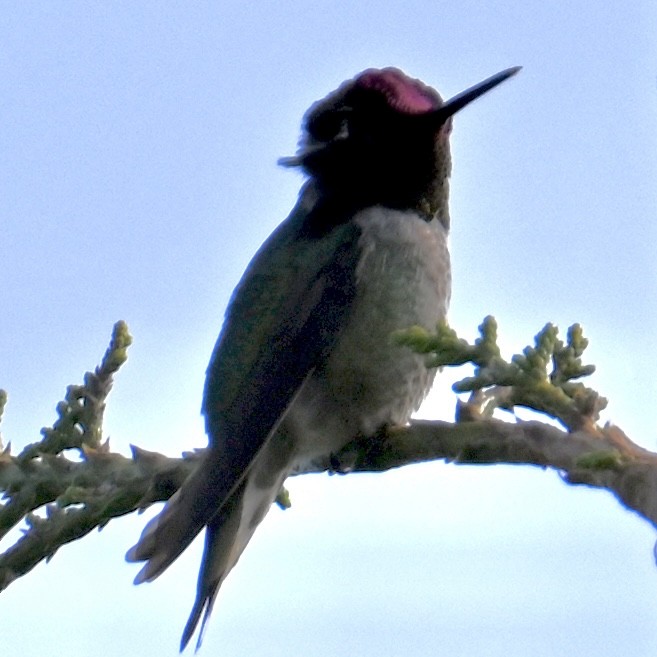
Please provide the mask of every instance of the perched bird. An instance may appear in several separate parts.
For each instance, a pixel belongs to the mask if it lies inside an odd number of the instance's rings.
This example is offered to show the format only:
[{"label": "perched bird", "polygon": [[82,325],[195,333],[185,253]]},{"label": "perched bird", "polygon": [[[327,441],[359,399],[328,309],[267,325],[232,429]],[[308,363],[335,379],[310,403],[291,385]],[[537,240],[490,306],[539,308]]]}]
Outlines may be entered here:
[{"label": "perched bird", "polygon": [[372,436],[387,426],[405,424],[430,389],[435,373],[425,367],[424,358],[390,341],[391,332],[417,324],[430,329],[446,315],[450,294],[448,183],[451,165],[448,141],[453,113],[520,70],[507,69],[444,103],[437,91],[393,68],[366,70],[308,109],[298,153],[281,163],[302,168],[308,178],[292,211],[256,253],[233,294],[207,371],[203,407],[210,447],[198,467],[156,517],[147,524],[137,544],[127,554],[128,561],[147,561],[134,582],[150,581],[159,576],[206,526],[205,547],[195,602],[181,640],[183,651],[203,616],[197,649],[218,590],[271,506],[288,475],[317,464],[329,464],[331,457],[355,438]]}]

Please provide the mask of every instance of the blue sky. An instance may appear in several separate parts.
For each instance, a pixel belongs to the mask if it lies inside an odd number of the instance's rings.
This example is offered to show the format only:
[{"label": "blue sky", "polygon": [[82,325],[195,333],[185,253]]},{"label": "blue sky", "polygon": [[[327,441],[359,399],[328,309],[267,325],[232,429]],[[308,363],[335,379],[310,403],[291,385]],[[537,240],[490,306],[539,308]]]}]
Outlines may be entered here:
[{"label": "blue sky", "polygon": [[[110,399],[105,428],[114,448],[126,452],[130,442],[173,455],[205,442],[199,410],[204,371],[232,289],[254,251],[293,206],[302,177],[276,166],[277,158],[294,152],[302,114],[310,104],[365,67],[396,65],[450,96],[505,67],[524,65],[522,73],[458,115],[453,133],[452,246],[454,277],[451,324],[470,337],[484,315],[495,314],[507,349],[521,349],[545,322],[582,323],[591,342],[589,357],[599,367],[592,384],[611,400],[606,416],[647,448],[655,449],[655,381],[657,150],[657,10],[653,3],[404,2],[352,2],[194,2],[2,2],[0,16],[0,268],[1,275],[0,384],[11,395],[1,431],[17,448],[36,439],[41,426],[53,423],[55,402],[102,356],[114,321],[125,318],[136,340]],[[657,647],[657,569],[651,554],[656,532],[603,492],[567,487],[553,472],[517,467],[473,468],[428,464],[388,474],[298,478],[290,483],[294,507],[286,513],[273,509],[222,590],[201,655],[505,655],[653,655]],[[193,597],[201,546],[197,541],[157,583],[136,588],[130,584],[137,569],[122,562],[149,514],[120,521],[66,549],[0,594],[0,616],[6,655],[174,655]],[[447,373],[423,409],[423,416],[449,418],[454,406]]]}]

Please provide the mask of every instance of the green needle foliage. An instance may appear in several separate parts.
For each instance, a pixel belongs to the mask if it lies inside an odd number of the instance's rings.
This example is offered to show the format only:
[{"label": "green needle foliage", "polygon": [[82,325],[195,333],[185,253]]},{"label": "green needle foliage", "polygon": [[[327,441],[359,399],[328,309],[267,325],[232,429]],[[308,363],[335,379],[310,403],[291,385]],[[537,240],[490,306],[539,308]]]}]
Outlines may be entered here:
[{"label": "green needle foliage", "polygon": [[[12,456],[9,445],[3,449],[0,443],[0,493],[4,494],[0,508],[0,539],[23,520],[26,526],[20,539],[0,556],[0,591],[16,578],[26,573],[43,559],[49,560],[61,545],[80,538],[96,528],[101,528],[112,518],[132,512],[153,501],[167,499],[195,467],[198,456],[191,453],[187,459],[170,459],[158,454],[134,448],[132,459],[110,451],[108,441],[102,443],[102,423],[106,399],[112,387],[114,375],[127,358],[127,349],[132,341],[125,322],[118,322],[114,327],[110,344],[99,366],[94,371],[85,373],[83,384],[69,386],[64,400],[57,405],[57,419],[52,427],[42,429],[42,439],[28,446],[17,456]],[[6,394],[0,390],[0,412],[4,405]],[[36,511],[45,511],[45,515],[36,515]]]},{"label": "green needle foliage", "polygon": [[422,354],[429,354],[428,367],[458,366],[468,363],[474,364],[474,376],[467,377],[454,384],[453,389],[458,393],[470,392],[488,416],[496,407],[511,411],[516,407],[525,407],[558,419],[570,432],[586,427],[598,421],[600,412],[608,402],[595,391],[576,380],[590,375],[595,371],[594,365],[583,365],[581,358],[588,344],[580,326],[576,323],[568,329],[566,343],[558,339],[558,328],[549,323],[535,336],[534,346],[527,346],[522,353],[514,355],[509,362],[502,357],[497,341],[497,324],[493,316],[487,316],[479,327],[479,336],[472,344],[461,338],[444,322],[440,323],[434,334],[418,326],[394,333],[394,340]]},{"label": "green needle foliage", "polygon": [[67,388],[65,399],[56,406],[58,418],[52,427],[46,427],[41,430],[43,437],[40,441],[28,445],[18,456],[19,461],[24,462],[44,454],[58,454],[67,449],[82,449],[83,445],[89,448],[98,448],[102,441],[102,421],[105,408],[105,400],[111,389],[114,375],[127,359],[127,350],[132,342],[126,323],[119,320],[114,327],[110,343],[101,363],[94,371],[85,373],[83,385],[72,385]]},{"label": "green needle foliage", "polygon": [[[52,427],[42,429],[42,439],[25,447],[16,457],[0,443],[0,539],[23,521],[23,535],[0,556],[0,591],[44,559],[49,560],[59,547],[103,526],[113,518],[145,508],[154,502],[168,499],[195,468],[204,450],[188,453],[178,460],[133,446],[131,458],[110,451],[109,441],[103,442],[102,423],[107,397],[113,385],[113,377],[126,359],[132,339],[124,322],[115,324],[110,344],[99,366],[84,376],[82,385],[69,385],[64,400],[57,405],[57,418]],[[435,447],[430,440],[418,444],[417,433],[391,448],[388,467],[437,458],[461,459],[469,445],[497,433],[499,447],[514,444],[502,437],[501,426],[512,427],[510,423],[486,423],[495,408],[528,407],[557,419],[570,431],[591,430],[570,479],[605,487],[607,480],[593,481],[591,476],[608,476],[620,463],[616,455],[625,453],[624,462],[645,461],[648,453],[633,447],[620,431],[596,430],[595,423],[606,401],[578,380],[593,373],[593,366],[581,364],[587,343],[578,324],[569,329],[565,343],[558,338],[557,328],[549,324],[537,335],[533,344],[507,361],[502,357],[497,342],[497,324],[490,316],[479,326],[479,336],[472,344],[461,338],[444,322],[432,333],[416,326],[393,334],[396,341],[426,355],[429,368],[473,364],[475,373],[453,385],[456,393],[471,392],[467,416],[463,410],[448,437],[442,427],[443,442]],[[521,446],[512,462],[533,462],[568,470],[571,456],[528,455]],[[276,501],[282,509],[291,504],[284,488]],[[469,436],[463,420],[485,420],[470,426],[478,436]],[[6,394],[0,390],[0,418],[6,404]],[[605,431],[612,448],[598,442]],[[582,439],[582,432],[570,435],[570,444]],[[563,432],[548,427],[562,443]],[[498,462],[503,462],[511,452],[502,451]],[[619,498],[632,501],[632,495],[620,492]],[[374,470],[386,469],[385,459]],[[652,509],[645,515],[657,518]],[[593,434],[594,447],[589,446]]]}]

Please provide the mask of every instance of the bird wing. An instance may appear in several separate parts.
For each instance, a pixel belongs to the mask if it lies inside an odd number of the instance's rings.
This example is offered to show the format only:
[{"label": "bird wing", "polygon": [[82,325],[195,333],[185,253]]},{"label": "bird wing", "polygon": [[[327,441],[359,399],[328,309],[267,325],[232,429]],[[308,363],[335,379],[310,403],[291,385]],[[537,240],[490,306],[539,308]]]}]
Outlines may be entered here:
[{"label": "bird wing", "polygon": [[326,220],[325,209],[309,204],[306,190],[293,212],[266,241],[251,262],[233,295],[227,311],[223,329],[213,353],[207,372],[203,408],[210,445],[202,463],[165,507],[163,511],[146,526],[138,543],[126,554],[129,561],[146,561],[135,582],[151,581],[164,571],[223,506],[240,484],[253,461],[277,426],[306,379],[331,348],[344,325],[355,293],[359,230],[352,221]]},{"label": "bird wing", "polygon": [[307,230],[314,217],[313,213],[296,211],[273,233],[253,259],[232,298],[221,335],[213,353],[207,373],[203,409],[211,447],[210,454],[215,466],[210,487],[216,500],[225,500],[239,483],[258,453],[281,420],[306,378],[324,358],[344,326],[355,291],[355,273],[359,252],[357,246],[359,231],[354,223],[343,222],[326,234],[316,234]]}]

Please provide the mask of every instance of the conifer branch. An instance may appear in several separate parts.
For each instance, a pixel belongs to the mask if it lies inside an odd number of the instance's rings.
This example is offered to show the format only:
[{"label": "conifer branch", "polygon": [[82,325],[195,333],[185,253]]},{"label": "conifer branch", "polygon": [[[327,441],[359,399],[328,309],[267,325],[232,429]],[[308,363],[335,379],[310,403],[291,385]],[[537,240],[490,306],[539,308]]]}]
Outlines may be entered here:
[{"label": "conifer branch", "polygon": [[[595,367],[581,363],[587,343],[578,324],[569,329],[565,343],[559,339],[557,329],[549,324],[537,334],[533,344],[507,362],[499,352],[496,321],[490,316],[480,325],[480,335],[472,344],[460,338],[444,323],[433,333],[417,327],[395,333],[395,341],[426,355],[430,368],[474,364],[474,375],[454,384],[455,393],[471,393],[468,402],[458,402],[455,422],[413,422],[407,427],[391,428],[368,440],[357,440],[325,463],[316,465],[312,471],[334,470],[336,463],[347,462],[349,472],[378,472],[418,462],[442,460],[459,464],[515,463],[555,468],[567,483],[607,488],[623,503],[657,527],[657,455],[634,444],[618,427],[598,425],[599,413],[608,402],[580,380],[592,374]],[[0,557],[0,591],[44,559],[49,560],[61,546],[105,525],[113,518],[141,510],[172,495],[196,467],[205,450],[196,450],[175,459],[133,446],[131,458],[111,451],[108,440],[103,441],[102,419],[114,376],[127,357],[127,350],[132,340],[124,322],[115,324],[110,344],[99,366],[84,376],[83,385],[69,386],[64,400],[57,406],[58,417],[53,426],[42,430],[42,439],[28,446],[15,456],[0,443],[0,539],[23,522],[22,535]],[[563,430],[545,422],[506,422],[492,417],[495,409],[511,410],[525,406],[561,423]],[[7,394],[0,390],[0,420],[5,407]],[[283,490],[276,503],[286,508],[290,504]]]}]

